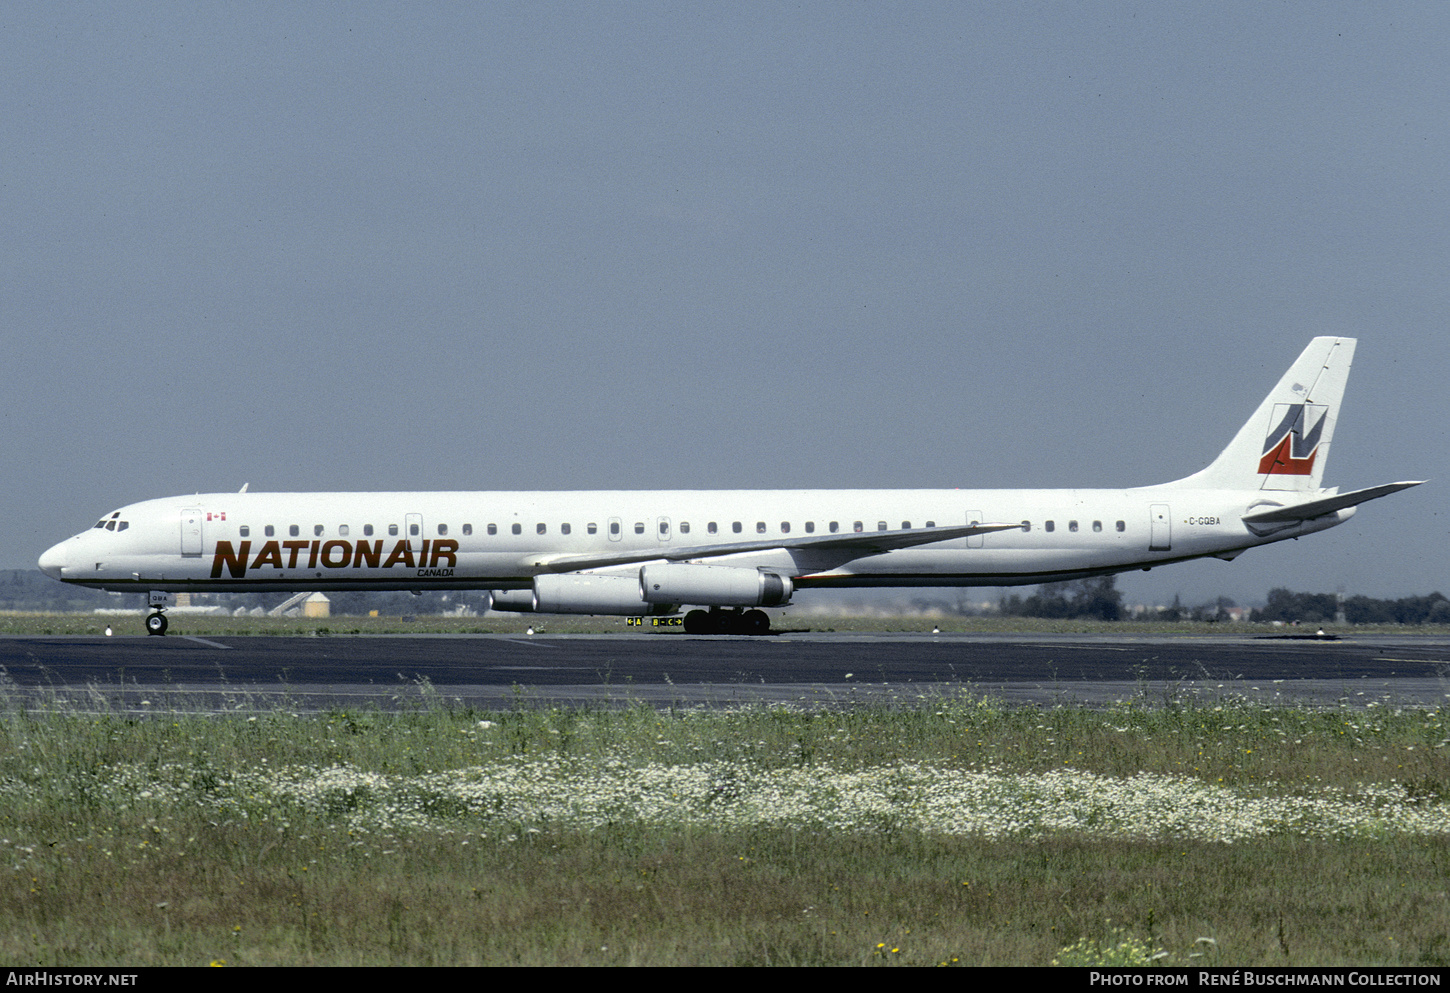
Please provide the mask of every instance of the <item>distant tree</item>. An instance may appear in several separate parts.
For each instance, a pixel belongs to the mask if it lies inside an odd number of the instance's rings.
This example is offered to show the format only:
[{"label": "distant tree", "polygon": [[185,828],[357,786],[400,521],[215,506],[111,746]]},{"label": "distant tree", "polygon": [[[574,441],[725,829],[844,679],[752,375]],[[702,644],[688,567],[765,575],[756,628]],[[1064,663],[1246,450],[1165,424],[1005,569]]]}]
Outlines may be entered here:
[{"label": "distant tree", "polygon": [[1389,601],[1374,599],[1361,595],[1357,595],[1346,599],[1343,606],[1347,622],[1353,624],[1380,624],[1396,622],[1394,604]]},{"label": "distant tree", "polygon": [[1236,606],[1235,600],[1224,596],[1219,596],[1214,601],[1197,606],[1192,610],[1191,615],[1192,620],[1212,623],[1229,619],[1228,610]]},{"label": "distant tree", "polygon": [[[1411,625],[1430,623],[1450,623],[1450,600],[1437,591],[1425,596],[1414,596],[1393,600],[1382,600],[1359,595],[1346,598],[1342,605],[1346,622],[1353,624],[1389,623]],[[1333,620],[1341,606],[1335,594],[1298,593],[1282,588],[1275,588],[1269,592],[1266,606],[1252,612],[1251,619],[1257,621],[1321,623]]]},{"label": "distant tree", "polygon": [[1110,575],[1098,578],[1079,580],[1074,584],[1073,601],[1076,612],[1074,616],[1086,616],[1108,621],[1117,621],[1123,617],[1122,593],[1116,589],[1116,577]]},{"label": "distant tree", "polygon": [[1051,619],[1064,619],[1074,616],[1069,591],[1071,583],[1064,582],[1040,585],[1036,592],[1025,600],[1023,609],[1026,616]]},{"label": "distant tree", "polygon": [[1277,621],[1285,623],[1322,623],[1333,620],[1338,609],[1337,597],[1333,594],[1296,593],[1285,588],[1275,588],[1269,592],[1266,606],[1253,612],[1252,619],[1258,621]]},{"label": "distant tree", "polygon": [[1107,576],[1040,585],[1035,593],[1025,598],[1015,594],[1001,598],[999,605],[1000,613],[1009,616],[1026,616],[1052,619],[1091,618],[1106,620],[1119,620],[1123,616],[1122,593],[1116,589],[1114,576]]},{"label": "distant tree", "polygon": [[1184,619],[1186,612],[1182,605],[1180,595],[1176,594],[1170,607],[1155,612],[1152,618],[1166,622],[1176,622]]}]

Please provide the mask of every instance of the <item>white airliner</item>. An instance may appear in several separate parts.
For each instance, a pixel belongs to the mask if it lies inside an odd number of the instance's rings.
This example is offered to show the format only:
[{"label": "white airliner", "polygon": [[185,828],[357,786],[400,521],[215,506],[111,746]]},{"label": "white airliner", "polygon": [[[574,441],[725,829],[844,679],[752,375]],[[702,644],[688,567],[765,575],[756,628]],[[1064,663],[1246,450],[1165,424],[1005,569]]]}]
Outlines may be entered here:
[{"label": "white airliner", "polygon": [[741,490],[687,491],[248,493],[211,493],[151,500],[123,507],[41,555],[40,569],[63,582],[102,589],[151,592],[147,631],[163,635],[168,624],[161,610],[176,591],[489,590],[493,610],[630,615],[673,615],[692,605],[683,623],[689,633],[766,633],[770,625],[762,608],[787,604],[796,590],[819,588],[1024,585],[1097,576],[1209,556],[1232,560],[1246,549],[1324,530],[1350,519],[1358,504],[1419,484],[1408,480],[1342,493],[1320,485],[1356,342],[1351,338],[1315,337],[1213,464],[1189,477],[1160,485],[1120,489],[980,490]]}]

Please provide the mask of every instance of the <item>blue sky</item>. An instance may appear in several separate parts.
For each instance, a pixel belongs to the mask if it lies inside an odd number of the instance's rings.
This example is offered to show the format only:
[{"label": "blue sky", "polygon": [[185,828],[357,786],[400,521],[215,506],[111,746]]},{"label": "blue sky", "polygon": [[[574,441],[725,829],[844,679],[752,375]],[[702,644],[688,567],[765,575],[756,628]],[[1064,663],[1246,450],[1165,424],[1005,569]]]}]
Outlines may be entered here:
[{"label": "blue sky", "polygon": [[1442,4],[253,4],[117,5],[8,3],[0,7],[0,331],[8,346],[0,377],[0,567],[32,568],[40,551],[118,505],[158,495],[223,490],[814,487],[1136,486],[1186,475],[1213,458],[1312,335],[1348,334],[1361,340],[1325,483],[1350,488],[1415,477],[1432,484],[1370,505],[1334,532],[1217,561],[1122,577],[1130,599],[1261,599],[1271,586],[1396,596],[1450,589],[1447,567],[1446,411],[1450,150],[1450,8]]}]

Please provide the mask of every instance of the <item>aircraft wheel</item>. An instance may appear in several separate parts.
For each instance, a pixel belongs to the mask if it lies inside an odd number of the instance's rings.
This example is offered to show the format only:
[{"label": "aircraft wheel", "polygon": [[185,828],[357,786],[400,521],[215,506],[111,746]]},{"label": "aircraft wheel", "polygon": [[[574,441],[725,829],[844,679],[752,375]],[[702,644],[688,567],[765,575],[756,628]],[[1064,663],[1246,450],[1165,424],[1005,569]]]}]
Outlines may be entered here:
[{"label": "aircraft wheel", "polygon": [[693,634],[709,634],[715,632],[715,626],[709,614],[703,610],[692,610],[687,613],[683,622],[686,633]]},{"label": "aircraft wheel", "polygon": [[167,620],[163,614],[159,613],[154,613],[147,616],[145,623],[148,635],[159,636],[164,636],[167,630],[168,624]]},{"label": "aircraft wheel", "polygon": [[741,618],[740,630],[744,633],[752,635],[763,635],[768,633],[770,629],[770,623],[769,616],[761,610],[753,609],[745,612]]}]

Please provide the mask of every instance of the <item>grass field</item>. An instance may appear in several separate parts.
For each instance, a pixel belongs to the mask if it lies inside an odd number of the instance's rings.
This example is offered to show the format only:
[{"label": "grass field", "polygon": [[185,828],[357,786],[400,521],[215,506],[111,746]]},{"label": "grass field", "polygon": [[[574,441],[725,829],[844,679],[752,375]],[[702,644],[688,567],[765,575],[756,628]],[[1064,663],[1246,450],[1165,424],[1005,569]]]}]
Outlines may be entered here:
[{"label": "grass field", "polygon": [[412,712],[216,717],[65,713],[8,702],[0,722],[0,960],[9,965],[540,964],[1030,965],[1135,962],[1237,965],[1450,964],[1450,733],[1445,710],[1305,710],[1230,703],[1212,707],[1010,708],[966,694],[918,709],[680,711],[535,709],[487,713],[427,704]]}]

